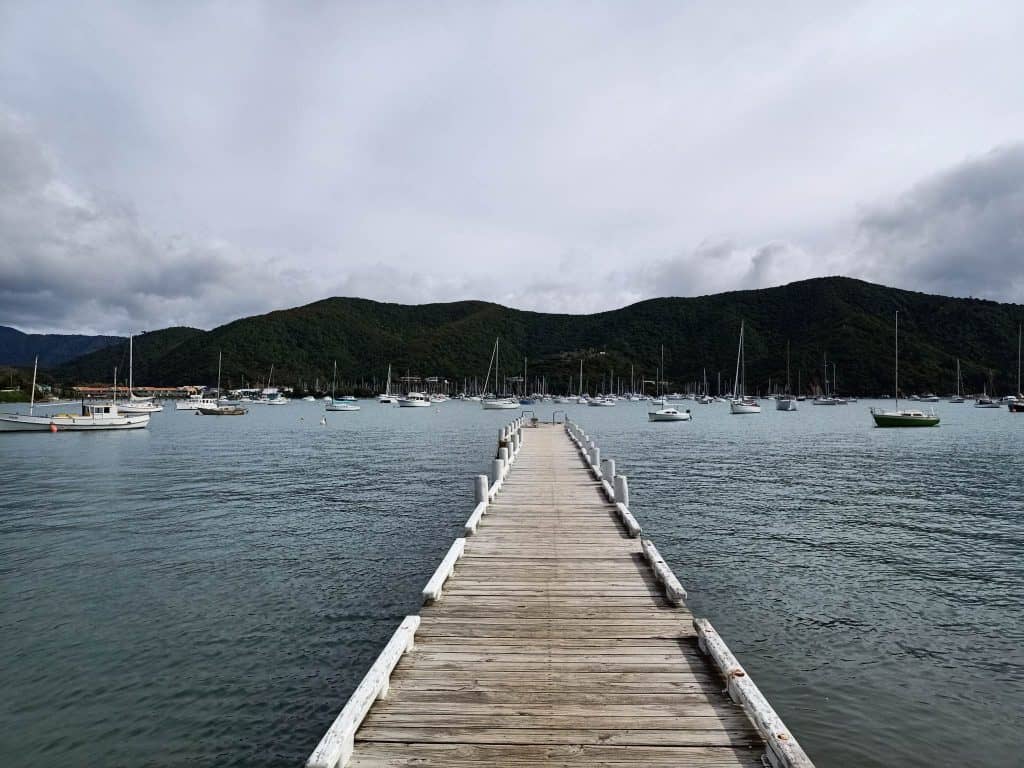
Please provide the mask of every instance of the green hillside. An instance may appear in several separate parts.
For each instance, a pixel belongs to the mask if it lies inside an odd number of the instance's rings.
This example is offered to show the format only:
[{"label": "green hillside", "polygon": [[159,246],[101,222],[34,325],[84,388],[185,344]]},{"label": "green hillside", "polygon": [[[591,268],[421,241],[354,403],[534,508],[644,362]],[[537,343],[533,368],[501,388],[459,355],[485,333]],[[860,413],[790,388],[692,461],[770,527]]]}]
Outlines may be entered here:
[{"label": "green hillside", "polygon": [[[484,379],[495,336],[501,336],[503,366],[511,374],[521,372],[524,356],[529,358],[529,377],[546,375],[552,390],[564,389],[583,361],[587,388],[593,393],[612,370],[628,384],[631,364],[639,377],[654,379],[662,343],[670,387],[679,390],[700,379],[705,366],[713,391],[719,371],[726,390],[732,384],[740,319],[747,321],[747,389],[766,391],[769,380],[784,379],[786,341],[790,341],[794,384],[799,370],[805,390],[821,381],[824,356],[837,364],[839,392],[878,393],[892,390],[894,310],[901,316],[901,382],[905,390],[947,392],[955,388],[955,358],[960,357],[967,391],[980,391],[983,385],[1002,393],[1016,387],[1017,326],[1024,317],[1022,306],[971,299],[956,299],[889,288],[847,278],[834,277],[803,281],[780,287],[689,298],[658,298],[606,313],[580,316],[526,312],[477,301],[409,306],[335,297],[302,307],[241,319],[207,332],[190,329],[165,329],[136,339],[136,381],[155,384],[214,383],[218,350],[223,350],[225,383],[235,387],[265,379],[273,363],[275,384],[298,385],[328,378],[337,359],[340,379],[353,383],[381,380],[390,362],[396,375],[442,376],[461,383],[463,377]],[[59,371],[60,376],[79,381],[108,379],[115,359],[127,363],[126,343],[80,358]]]}]

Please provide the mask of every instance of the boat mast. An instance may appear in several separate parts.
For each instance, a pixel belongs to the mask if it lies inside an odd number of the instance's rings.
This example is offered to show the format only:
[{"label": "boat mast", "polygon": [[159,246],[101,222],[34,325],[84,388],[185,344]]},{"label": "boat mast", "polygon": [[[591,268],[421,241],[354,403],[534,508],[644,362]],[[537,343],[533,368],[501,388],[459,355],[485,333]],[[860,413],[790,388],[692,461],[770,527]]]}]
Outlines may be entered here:
[{"label": "boat mast", "polygon": [[[957,373],[956,392],[956,396],[959,398],[961,395],[961,382],[960,361],[957,357]],[[1018,376],[1019,378],[1019,371]]]},{"label": "boat mast", "polygon": [[332,384],[332,389],[331,393],[332,401],[335,399],[337,368],[336,359],[334,362]]},{"label": "boat mast", "polygon": [[583,360],[581,357],[580,363],[579,386],[579,397],[582,397],[583,393]]},{"label": "boat mast", "polygon": [[[217,394],[218,400],[223,399],[223,395],[221,389],[221,378],[222,356],[222,350],[219,350],[218,363],[218,377]],[[131,384],[129,390],[129,394],[131,394]]]},{"label": "boat mast", "polygon": [[739,393],[741,384],[740,381],[740,371],[743,348],[744,323],[741,319],[741,326],[735,375],[734,379],[733,396],[734,399],[740,399],[740,394]]},{"label": "boat mast", "polygon": [[131,399],[133,392],[133,336],[130,334],[129,341],[130,339],[129,356],[129,399]]},{"label": "boat mast", "polygon": [[117,365],[114,368],[113,388],[112,399],[112,403],[116,404],[117,388]]},{"label": "boat mast", "polygon": [[787,367],[786,390],[786,395],[791,394],[790,364],[790,343],[791,342],[787,341]]},{"label": "boat mast", "polygon": [[32,384],[30,396],[30,404],[29,415],[33,415],[34,405],[34,397],[35,393],[38,363],[38,355],[37,355],[34,362]]},{"label": "boat mast", "polygon": [[898,311],[896,311],[895,318],[895,393],[896,411],[899,407],[899,394],[898,373],[899,369],[898,365],[899,359],[899,351],[898,320]]},{"label": "boat mast", "polygon": [[1021,394],[1021,325],[1019,322],[1017,325],[1017,394]]},{"label": "boat mast", "polygon": [[[665,379],[664,356],[664,346],[662,343],[661,348],[661,362],[659,387],[661,387],[662,383]],[[664,391],[662,391],[662,397],[664,397]]]}]

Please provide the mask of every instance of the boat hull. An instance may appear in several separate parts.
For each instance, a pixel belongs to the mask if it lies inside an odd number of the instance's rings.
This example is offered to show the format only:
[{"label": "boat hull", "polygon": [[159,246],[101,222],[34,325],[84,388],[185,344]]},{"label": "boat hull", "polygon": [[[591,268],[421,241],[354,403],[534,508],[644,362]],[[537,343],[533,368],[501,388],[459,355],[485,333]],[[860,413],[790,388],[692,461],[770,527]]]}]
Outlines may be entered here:
[{"label": "boat hull", "polygon": [[937,426],[940,422],[940,417],[932,415],[918,415],[898,414],[872,413],[873,418],[877,427],[892,428],[930,427]]},{"label": "boat hull", "polygon": [[398,402],[399,406],[404,408],[415,407],[430,407],[431,405],[430,401],[412,400],[399,399]]},{"label": "boat hull", "polygon": [[482,408],[485,410],[507,410],[520,408],[520,404],[518,402],[505,400],[482,400]]},{"label": "boat hull", "polygon": [[781,398],[776,401],[776,410],[781,411],[797,411],[797,401],[792,398]]},{"label": "boat hull", "polygon": [[650,422],[671,422],[690,421],[692,417],[689,412],[683,412],[672,410],[672,412],[660,411],[648,412],[648,417]]},{"label": "boat hull", "polygon": [[116,417],[107,419],[84,416],[57,415],[50,417],[45,417],[11,414],[0,415],[0,432],[37,432],[60,431],[103,431],[146,428],[150,419],[149,414]]},{"label": "boat hull", "polygon": [[326,411],[337,412],[346,412],[359,411],[361,406],[348,404],[328,404],[325,408]]},{"label": "boat hull", "polygon": [[221,406],[216,408],[204,407],[197,408],[198,413],[203,415],[222,416],[235,416],[246,415],[248,411],[244,408],[235,406]]},{"label": "boat hull", "polygon": [[749,414],[761,414],[761,406],[757,404],[752,404],[737,402],[730,402],[730,410],[732,414],[740,415]]}]

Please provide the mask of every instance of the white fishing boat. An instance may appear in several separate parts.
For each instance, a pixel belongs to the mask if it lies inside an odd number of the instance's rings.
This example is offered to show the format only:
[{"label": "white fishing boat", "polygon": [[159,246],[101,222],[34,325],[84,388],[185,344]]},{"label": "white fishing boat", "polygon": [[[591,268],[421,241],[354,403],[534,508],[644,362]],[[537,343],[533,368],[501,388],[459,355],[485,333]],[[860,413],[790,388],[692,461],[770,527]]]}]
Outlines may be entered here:
[{"label": "white fishing boat", "polygon": [[596,397],[588,401],[587,405],[591,407],[612,407],[616,406],[617,402],[615,398],[610,396],[606,396],[602,397]]},{"label": "white fishing boat", "polygon": [[142,397],[134,395],[133,386],[133,336],[129,336],[129,373],[128,398],[127,402],[121,402],[118,406],[118,410],[123,413],[136,414],[147,413],[149,414],[163,411],[163,406],[154,402],[153,397]]},{"label": "white fishing boat", "polygon": [[337,364],[335,359],[332,382],[331,395],[331,399],[325,407],[325,411],[338,412],[351,412],[360,410],[360,406],[356,404],[356,399],[352,396],[343,396],[341,399],[335,398],[335,394],[337,373]]},{"label": "white fishing boat", "polygon": [[761,405],[751,397],[745,395],[745,366],[744,343],[745,325],[741,320],[737,361],[733,392],[735,397],[730,401],[730,412],[735,415],[750,414],[761,414]]},{"label": "white fishing boat", "polygon": [[396,398],[400,407],[430,407],[432,404],[428,396],[422,393],[416,392],[409,392],[403,397]]},{"label": "white fishing boat", "polygon": [[175,405],[175,409],[181,411],[195,411],[202,407],[212,408],[217,406],[217,400],[214,398],[208,398],[204,397],[200,394],[192,394],[187,399],[178,401]]},{"label": "white fishing boat", "polygon": [[315,402],[316,398],[312,395],[308,395],[301,398],[303,401],[310,402]]},{"label": "white fishing boat", "polygon": [[11,413],[0,414],[0,431],[9,432],[101,431],[108,430],[136,429],[148,427],[150,414],[124,414],[119,411],[116,402],[104,403],[89,403],[82,401],[80,414],[63,413],[41,416],[35,415],[35,396],[38,359],[37,355],[34,365],[29,411],[27,414]]},{"label": "white fishing boat", "polygon": [[648,412],[649,421],[654,422],[688,421],[692,418],[690,410],[681,411],[674,407],[665,407],[657,410]]}]

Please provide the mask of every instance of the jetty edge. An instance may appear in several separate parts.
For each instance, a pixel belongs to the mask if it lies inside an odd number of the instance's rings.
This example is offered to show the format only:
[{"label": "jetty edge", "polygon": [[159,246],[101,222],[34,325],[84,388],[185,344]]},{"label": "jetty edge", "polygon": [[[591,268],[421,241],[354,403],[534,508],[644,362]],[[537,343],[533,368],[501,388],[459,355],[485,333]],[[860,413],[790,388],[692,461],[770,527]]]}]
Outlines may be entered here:
[{"label": "jetty edge", "polygon": [[810,767],[814,765],[708,620],[692,617],[685,604],[686,591],[630,511],[628,481],[579,425],[566,418],[563,426],[520,417],[501,428],[489,474],[473,477],[475,508],[425,588],[421,614],[406,616],[306,762],[307,768],[381,768],[385,766],[609,765]]}]

